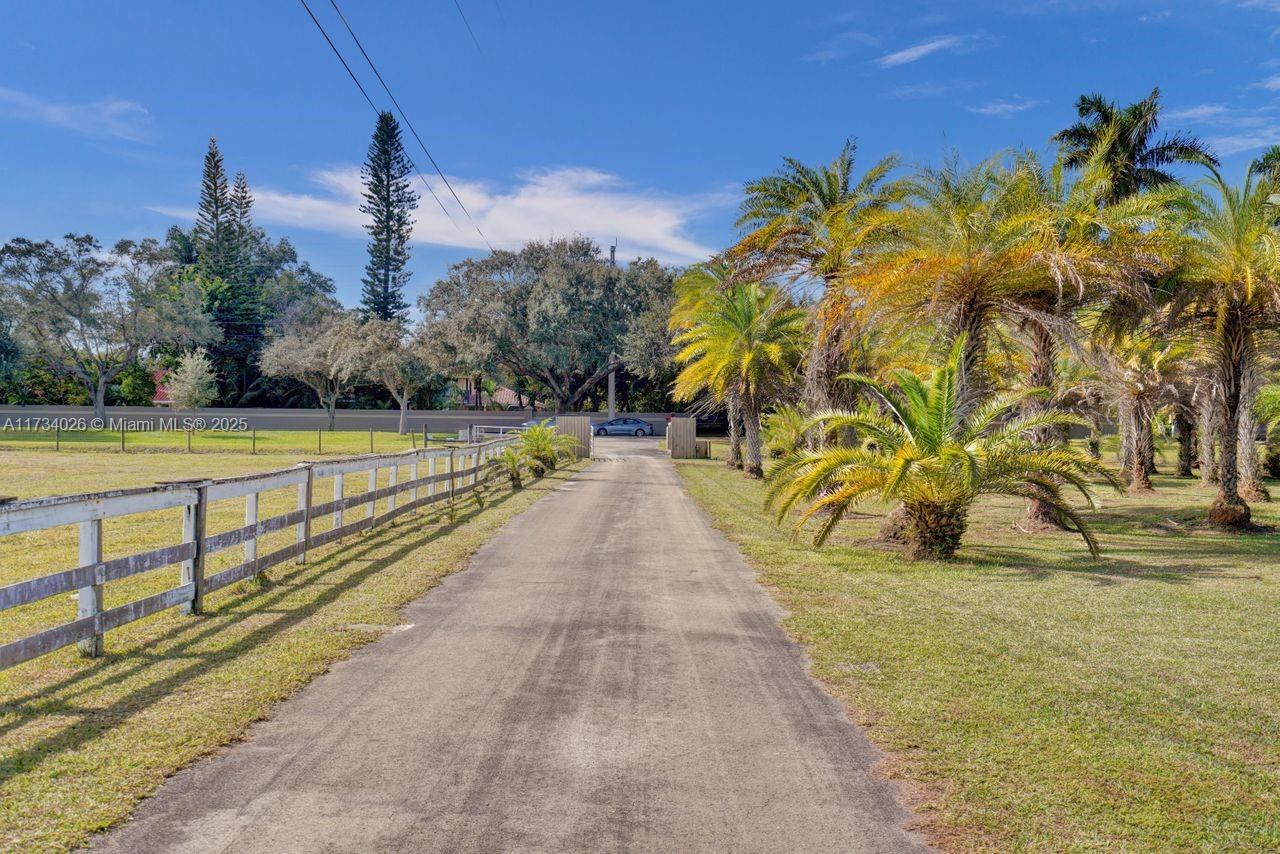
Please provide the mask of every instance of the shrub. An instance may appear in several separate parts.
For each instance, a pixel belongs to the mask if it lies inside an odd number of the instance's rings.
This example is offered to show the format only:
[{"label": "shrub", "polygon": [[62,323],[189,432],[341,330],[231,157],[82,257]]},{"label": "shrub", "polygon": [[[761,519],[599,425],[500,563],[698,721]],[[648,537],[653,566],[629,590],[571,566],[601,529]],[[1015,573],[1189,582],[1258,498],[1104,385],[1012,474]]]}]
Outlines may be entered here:
[{"label": "shrub", "polygon": [[1009,413],[1039,389],[999,394],[964,418],[957,411],[957,382],[961,349],[957,345],[950,360],[925,381],[907,371],[895,371],[896,388],[889,388],[864,377],[851,378],[868,386],[882,402],[882,410],[868,406],[856,412],[826,412],[810,420],[806,426],[859,437],[855,444],[839,444],[791,454],[772,473],[767,498],[779,510],[779,521],[798,504],[808,503],[796,526],[797,533],[812,517],[825,517],[814,539],[819,546],[851,507],[872,498],[901,503],[906,517],[908,555],[913,558],[947,559],[954,554],[965,531],[969,508],[980,494],[1000,494],[1042,501],[1073,523],[1094,556],[1098,547],[1086,523],[1064,498],[1063,485],[1076,489],[1091,507],[1095,505],[1089,477],[1096,475],[1119,490],[1118,477],[1073,447],[1028,438],[1041,428],[1062,428],[1081,421],[1058,410],[1014,417]]},{"label": "shrub", "polygon": [[520,447],[531,471],[535,476],[540,477],[555,469],[562,460],[572,459],[577,445],[575,437],[558,433],[548,420],[525,429],[521,435]]}]

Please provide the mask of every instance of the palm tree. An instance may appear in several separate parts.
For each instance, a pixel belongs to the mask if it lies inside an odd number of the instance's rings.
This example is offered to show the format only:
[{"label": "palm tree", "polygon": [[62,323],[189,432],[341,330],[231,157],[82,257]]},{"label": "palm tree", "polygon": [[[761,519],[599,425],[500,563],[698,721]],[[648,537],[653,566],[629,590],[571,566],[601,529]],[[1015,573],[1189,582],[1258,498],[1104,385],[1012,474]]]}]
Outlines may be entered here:
[{"label": "palm tree", "polygon": [[[743,272],[723,258],[714,258],[709,261],[694,265],[677,277],[673,286],[675,301],[670,314],[668,328],[674,334],[685,332],[695,325],[713,297],[726,291],[736,282],[743,278]],[[742,468],[742,440],[741,419],[737,399],[733,394],[729,394],[722,400],[713,401],[725,408],[727,437],[729,446],[725,465],[731,468]]]},{"label": "palm tree", "polygon": [[1240,493],[1238,444],[1241,421],[1259,385],[1260,353],[1274,342],[1280,314],[1280,240],[1275,227],[1277,212],[1274,199],[1280,187],[1274,175],[1253,165],[1240,186],[1229,185],[1213,167],[1208,177],[1188,193],[1194,212],[1190,223],[1191,249],[1182,277],[1192,289],[1194,330],[1216,387],[1215,401],[1218,411],[1218,464],[1219,492],[1209,512],[1210,523],[1227,528],[1247,527],[1252,514]]},{"label": "palm tree", "polygon": [[853,378],[875,391],[882,407],[820,414],[813,421],[822,428],[851,429],[863,438],[860,443],[796,452],[772,471],[766,498],[777,508],[779,521],[800,504],[807,504],[795,526],[797,533],[814,517],[824,518],[814,538],[820,546],[849,509],[867,500],[900,501],[907,518],[908,555],[913,558],[945,559],[954,555],[965,530],[970,507],[981,494],[999,494],[1045,501],[1073,522],[1093,555],[1098,545],[1083,520],[1064,498],[1063,483],[1079,491],[1091,507],[1094,503],[1089,477],[1100,477],[1115,485],[1114,476],[1092,459],[1067,445],[1039,443],[1028,436],[1041,427],[1063,428],[1080,421],[1073,416],[1054,411],[1009,416],[1029,396],[1045,391],[1028,389],[998,394],[965,415],[957,408],[965,342],[958,341],[946,363],[934,370],[926,382],[908,371],[897,371],[894,388],[863,378]]},{"label": "palm tree", "polygon": [[1154,459],[1153,423],[1157,412],[1165,406],[1179,405],[1185,383],[1193,369],[1191,344],[1184,339],[1169,339],[1156,334],[1133,333],[1120,335],[1085,349],[1086,359],[1095,369],[1093,376],[1083,381],[1083,385],[1091,387],[1102,401],[1118,413],[1123,440],[1122,459],[1130,494],[1145,494],[1153,491],[1150,475]]},{"label": "palm tree", "polygon": [[743,420],[746,448],[744,472],[749,477],[763,477],[763,466],[760,416],[764,406],[776,398],[793,376],[800,358],[799,337],[803,330],[804,315],[779,288],[758,283],[743,283],[709,297],[706,304],[690,328],[676,336],[675,343],[682,348],[675,359],[684,366],[677,376],[672,397],[678,400],[690,400],[706,392],[717,400],[735,399]]},{"label": "palm tree", "polygon": [[747,231],[729,253],[760,278],[779,276],[821,289],[809,320],[814,342],[806,356],[803,398],[810,407],[830,406],[835,397],[838,375],[847,370],[844,350],[847,313],[859,305],[861,296],[847,288],[848,277],[869,250],[877,217],[902,197],[898,185],[886,179],[899,162],[893,155],[880,160],[860,178],[854,181],[856,146],[849,140],[832,163],[813,168],[793,158],[784,158],[781,170],[747,184],[737,226]]},{"label": "palm tree", "polygon": [[1051,138],[1060,144],[1066,165],[1071,168],[1079,168],[1100,155],[1113,174],[1113,183],[1109,201],[1115,202],[1145,190],[1177,184],[1177,179],[1167,168],[1177,164],[1205,164],[1217,166],[1217,161],[1206,144],[1194,136],[1178,134],[1156,138],[1159,122],[1159,89],[1155,87],[1146,98],[1122,108],[1097,93],[1080,96],[1075,107],[1080,120]]},{"label": "palm tree", "polygon": [[[1021,293],[1009,293],[1002,312],[1016,322],[1029,350],[1027,385],[1057,391],[1058,339],[1062,336],[1075,337],[1074,310],[1085,304],[1104,303],[1149,306],[1148,283],[1171,252],[1169,221],[1177,195],[1169,190],[1152,190],[1110,202],[1114,185],[1113,171],[1099,152],[1082,162],[1074,180],[1067,180],[1067,159],[1061,156],[1047,169],[1031,154],[1021,156],[1013,179],[1025,184],[1028,197],[1020,228],[1032,253],[1025,259],[1032,272],[1039,271],[1040,281],[1029,280]],[[1051,506],[1032,500],[1023,523],[1037,527],[1058,526],[1060,521]],[[1057,406],[1057,395],[1047,397],[1033,396],[1025,403],[1028,412]],[[1048,442],[1054,437],[1044,428],[1036,438]]]}]

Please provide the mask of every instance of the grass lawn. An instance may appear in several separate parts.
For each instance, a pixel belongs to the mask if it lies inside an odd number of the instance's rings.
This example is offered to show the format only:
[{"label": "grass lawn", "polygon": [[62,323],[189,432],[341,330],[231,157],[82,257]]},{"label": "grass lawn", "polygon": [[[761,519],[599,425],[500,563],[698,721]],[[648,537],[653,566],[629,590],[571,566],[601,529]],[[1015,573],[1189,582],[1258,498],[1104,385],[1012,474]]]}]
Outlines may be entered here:
[{"label": "grass lawn", "polygon": [[[406,451],[422,445],[422,432],[401,434],[381,431],[273,430],[241,431],[224,431],[204,430],[190,433],[191,453],[268,454],[302,455],[306,457]],[[104,430],[62,431],[57,435],[51,430],[0,430],[0,450],[11,449],[75,452],[122,452],[120,431]],[[171,452],[187,450],[188,436],[185,431],[142,430],[125,432],[124,452]],[[430,433],[432,443],[457,439],[457,433]]]},{"label": "grass lawn", "polygon": [[[684,461],[678,466],[689,492],[745,554],[789,613],[784,627],[809,650],[813,671],[892,756],[890,774],[908,781],[936,842],[948,849],[1157,851],[1186,850],[1280,851],[1280,533],[1233,536],[1193,529],[1212,497],[1195,483],[1157,475],[1157,495],[1133,500],[1110,494],[1094,518],[1105,556],[1094,562],[1073,534],[1024,534],[1013,527],[1023,508],[1014,500],[988,500],[975,509],[958,560],[948,564],[907,562],[894,550],[871,545],[883,508],[845,523],[823,550],[814,551],[762,511],[762,487],[716,461]],[[1278,505],[1255,505],[1255,521],[1280,524]]]},{"label": "grass lawn", "polygon": [[[171,772],[241,735],[250,723],[340,659],[398,622],[398,609],[465,565],[468,557],[507,520],[564,480],[564,473],[531,482],[522,492],[510,492],[495,478],[482,511],[471,498],[460,499],[453,521],[441,510],[400,517],[389,525],[310,552],[306,565],[288,563],[272,568],[261,587],[242,582],[208,597],[208,614],[192,618],[169,611],[107,633],[105,657],[88,661],[70,647],[0,673],[0,851],[59,851],[77,847],[90,834],[121,820]],[[289,465],[292,458],[221,454],[152,453],[126,456],[0,450],[0,493],[28,496],[142,485],[164,478],[242,473]],[[0,538],[0,586],[75,565],[74,527]],[[178,541],[179,511],[163,511],[104,523],[106,558]],[[0,643],[75,617],[75,602],[63,596],[0,613]],[[107,608],[177,584],[177,566],[107,584]],[[210,509],[210,533],[242,525],[243,499],[215,503]],[[295,497],[285,490],[263,495],[262,516],[290,509]],[[263,554],[292,540],[290,532],[279,532],[279,541],[261,545]],[[234,548],[209,573],[242,559]],[[361,492],[365,484],[350,483],[347,492]]]}]

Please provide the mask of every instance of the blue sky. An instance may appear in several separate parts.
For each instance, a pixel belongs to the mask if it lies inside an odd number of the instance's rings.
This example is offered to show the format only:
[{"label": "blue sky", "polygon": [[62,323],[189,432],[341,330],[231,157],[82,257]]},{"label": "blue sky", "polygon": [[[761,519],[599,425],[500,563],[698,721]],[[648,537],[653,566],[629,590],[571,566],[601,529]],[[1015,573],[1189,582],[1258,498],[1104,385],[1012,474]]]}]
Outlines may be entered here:
[{"label": "blue sky", "polygon": [[[738,190],[744,181],[774,169],[784,153],[811,161],[831,159],[845,137],[856,137],[862,164],[896,151],[910,164],[935,162],[950,148],[971,160],[1015,144],[1048,150],[1047,137],[1072,119],[1071,104],[1080,92],[1097,91],[1126,102],[1162,87],[1167,127],[1196,133],[1216,144],[1233,176],[1265,145],[1280,141],[1280,0],[1169,3],[1114,0],[1002,3],[696,2],[594,3],[563,0],[459,0],[481,47],[473,42],[452,0],[339,3],[435,156],[493,244],[505,246],[555,234],[584,233],[605,245],[617,238],[621,258],[652,254],[671,262],[687,262],[730,241]],[[357,207],[358,171],[375,118],[297,2],[93,2],[0,0],[0,239],[89,231],[104,240],[160,234],[193,211],[207,137],[217,136],[230,171],[244,170],[258,198],[258,221],[275,236],[287,235],[314,266],[335,278],[345,301],[355,302],[365,253]],[[418,211],[411,290],[424,292],[450,262],[477,251],[479,238],[455,208],[456,226],[426,197]],[[326,0],[308,0],[378,102],[385,100]]]}]

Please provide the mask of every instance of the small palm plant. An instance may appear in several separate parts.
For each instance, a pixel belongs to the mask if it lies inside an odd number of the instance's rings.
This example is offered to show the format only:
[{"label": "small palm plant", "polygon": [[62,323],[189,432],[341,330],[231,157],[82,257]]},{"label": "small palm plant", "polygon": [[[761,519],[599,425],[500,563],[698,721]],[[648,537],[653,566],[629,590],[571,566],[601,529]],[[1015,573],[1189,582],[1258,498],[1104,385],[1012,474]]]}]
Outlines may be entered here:
[{"label": "small palm plant", "polygon": [[807,504],[796,525],[797,534],[813,517],[823,516],[814,544],[821,545],[850,508],[870,499],[901,503],[906,515],[908,555],[914,559],[945,559],[954,556],[966,528],[969,509],[980,494],[999,494],[1043,501],[1076,526],[1091,554],[1098,554],[1096,539],[1075,509],[1064,499],[1063,486],[1076,488],[1092,508],[1095,504],[1089,477],[1098,477],[1118,489],[1117,477],[1072,446],[1034,441],[1032,431],[1081,423],[1077,417],[1054,410],[1016,416],[1011,413],[1029,397],[1044,391],[1036,389],[997,394],[963,418],[957,413],[963,342],[958,341],[947,363],[935,369],[927,381],[903,370],[895,371],[896,389],[859,376],[849,378],[866,385],[879,399],[880,409],[869,406],[855,412],[829,412],[816,415],[808,425],[829,431],[852,431],[861,438],[858,444],[799,451],[782,461],[771,474],[767,497],[782,518],[799,505]]},{"label": "small palm plant", "polygon": [[551,471],[555,470],[561,461],[571,459],[578,444],[574,437],[557,432],[548,420],[539,424],[528,427],[521,434],[520,448],[526,460],[530,470],[536,477],[540,477]]},{"label": "small palm plant", "polygon": [[524,449],[515,445],[504,448],[496,457],[497,462],[508,478],[512,488],[517,490],[523,488],[522,473],[528,462]]},{"label": "small palm plant", "polygon": [[802,410],[791,404],[782,403],[775,406],[771,412],[764,416],[762,428],[765,448],[770,458],[777,459],[784,457],[796,451],[804,441],[807,418]]}]

